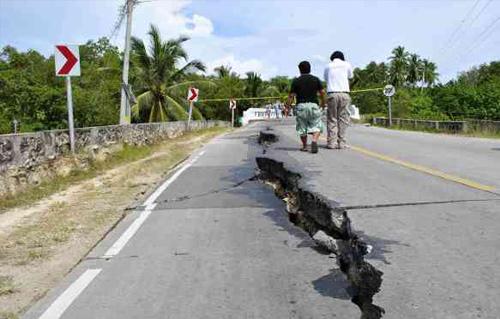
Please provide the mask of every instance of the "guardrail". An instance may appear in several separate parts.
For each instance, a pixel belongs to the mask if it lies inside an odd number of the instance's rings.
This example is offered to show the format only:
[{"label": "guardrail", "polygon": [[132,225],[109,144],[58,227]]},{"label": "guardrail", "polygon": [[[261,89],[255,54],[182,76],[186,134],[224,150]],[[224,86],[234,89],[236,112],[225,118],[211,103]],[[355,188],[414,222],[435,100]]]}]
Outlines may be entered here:
[{"label": "guardrail", "polygon": [[[478,132],[494,134],[500,134],[500,121],[468,119],[460,121],[445,121],[425,120],[409,119],[393,118],[392,121],[393,126],[406,129],[427,130],[454,133],[467,133]],[[382,117],[374,117],[372,123],[373,125],[384,126],[389,126],[389,122],[388,118]]]}]

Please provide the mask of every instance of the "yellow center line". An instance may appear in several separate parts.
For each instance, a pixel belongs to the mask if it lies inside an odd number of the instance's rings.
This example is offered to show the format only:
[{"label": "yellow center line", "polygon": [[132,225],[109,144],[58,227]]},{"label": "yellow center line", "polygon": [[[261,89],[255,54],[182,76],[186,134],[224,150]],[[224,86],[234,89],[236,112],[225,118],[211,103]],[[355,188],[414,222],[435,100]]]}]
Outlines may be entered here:
[{"label": "yellow center line", "polygon": [[424,166],[408,162],[391,157],[383,154],[368,150],[364,148],[356,146],[351,146],[351,149],[355,151],[378,159],[396,164],[413,170],[421,172],[438,177],[443,179],[461,184],[472,188],[490,192],[492,192],[496,189],[494,187],[481,184],[468,179],[452,175]]},{"label": "yellow center line", "polygon": [[[445,173],[432,168],[412,163],[394,158],[384,154],[379,153],[357,146],[351,145],[351,149],[362,154],[382,160],[388,162],[396,164],[410,169],[421,172],[444,179],[450,181],[464,185],[468,187],[497,194],[499,194],[495,192],[495,187],[486,185],[464,178]],[[321,136],[320,139],[326,141],[326,137]]]}]

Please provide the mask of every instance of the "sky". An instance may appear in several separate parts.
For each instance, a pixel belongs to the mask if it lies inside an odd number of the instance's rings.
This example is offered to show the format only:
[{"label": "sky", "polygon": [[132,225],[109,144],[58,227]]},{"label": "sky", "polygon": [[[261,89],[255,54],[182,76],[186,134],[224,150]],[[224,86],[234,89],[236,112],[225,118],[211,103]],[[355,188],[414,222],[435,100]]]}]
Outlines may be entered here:
[{"label": "sky", "polygon": [[[258,72],[266,79],[278,75],[297,76],[297,64],[303,60],[310,60],[313,74],[321,75],[331,53],[335,50],[342,50],[354,67],[363,67],[371,61],[386,62],[394,47],[401,45],[408,50],[437,63],[441,81],[445,82],[473,66],[500,59],[500,0],[425,0],[359,1],[321,0],[145,0],[134,9],[132,35],[145,39],[150,23],[158,26],[164,38],[173,38],[182,34],[192,37],[186,44],[190,59],[200,59],[207,65],[209,74],[218,65],[229,65],[241,75],[248,71]],[[55,44],[83,44],[88,40],[110,35],[118,15],[118,9],[125,0],[0,0],[0,47],[11,45],[21,50],[35,49],[47,56],[53,53]],[[112,39],[113,43],[123,49],[125,26]]]}]

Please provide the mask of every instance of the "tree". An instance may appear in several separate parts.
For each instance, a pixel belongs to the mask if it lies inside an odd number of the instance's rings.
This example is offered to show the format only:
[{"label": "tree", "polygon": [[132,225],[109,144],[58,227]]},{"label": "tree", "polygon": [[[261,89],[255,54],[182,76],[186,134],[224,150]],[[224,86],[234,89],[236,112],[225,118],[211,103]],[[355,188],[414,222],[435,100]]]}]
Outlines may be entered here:
[{"label": "tree", "polygon": [[247,77],[245,82],[246,82],[245,92],[246,96],[251,97],[258,97],[260,94],[261,90],[263,86],[263,82],[259,74],[258,74],[254,72],[247,72],[246,75]]},{"label": "tree", "polygon": [[438,79],[439,74],[437,72],[437,67],[435,63],[431,62],[426,59],[425,59],[423,60],[422,61],[422,75],[423,73],[422,79],[423,83],[428,86],[433,86]]},{"label": "tree", "polygon": [[237,77],[237,74],[234,72],[232,72],[232,67],[228,65],[227,66],[221,65],[221,66],[214,68],[214,70],[218,78],[229,77],[229,76],[236,77]]},{"label": "tree", "polygon": [[141,121],[147,120],[150,122],[159,122],[171,120],[186,120],[188,115],[186,110],[178,101],[182,99],[189,86],[195,84],[191,81],[180,82],[185,78],[187,74],[193,71],[205,71],[205,66],[201,61],[193,60],[185,63],[183,67],[177,69],[177,66],[181,60],[188,61],[188,55],[181,45],[190,39],[186,37],[180,37],[176,39],[165,41],[163,40],[157,27],[151,24],[148,34],[150,38],[150,46],[149,53],[143,41],[134,37],[132,38],[133,66],[137,71],[137,80],[142,92],[137,98],[137,102],[132,108],[134,119]]},{"label": "tree", "polygon": [[410,54],[408,59],[407,76],[406,80],[410,86],[416,87],[417,82],[421,81],[423,69],[423,63],[418,54]]},{"label": "tree", "polygon": [[[382,87],[387,83],[386,78],[387,80],[388,69],[385,63],[378,64],[372,61],[364,68],[356,68],[354,71],[354,76],[351,85],[353,89],[365,89]],[[386,100],[383,95],[372,92],[361,92],[352,95],[353,104],[360,108],[361,113],[365,114],[380,113],[385,112],[386,106]]]},{"label": "tree", "polygon": [[404,85],[407,76],[408,62],[408,58],[409,54],[403,46],[399,46],[392,50],[392,55],[390,58],[389,78],[391,83],[392,84],[398,87]]}]

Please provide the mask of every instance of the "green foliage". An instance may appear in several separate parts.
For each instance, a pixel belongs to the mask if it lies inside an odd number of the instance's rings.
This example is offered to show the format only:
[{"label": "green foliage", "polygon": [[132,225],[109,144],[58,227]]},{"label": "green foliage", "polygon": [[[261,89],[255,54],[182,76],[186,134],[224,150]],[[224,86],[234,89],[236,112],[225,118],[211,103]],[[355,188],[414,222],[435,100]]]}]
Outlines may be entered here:
[{"label": "green foliage", "polygon": [[[354,77],[352,81],[352,89],[355,90],[382,87],[387,84],[386,80],[388,72],[388,66],[384,63],[378,64],[374,62],[370,62],[364,69],[356,68],[354,71]],[[352,103],[357,106],[362,114],[385,112],[387,104],[386,98],[381,94],[375,94],[372,92],[364,92],[360,93],[352,94]]]},{"label": "green foliage", "polygon": [[[379,64],[372,62],[362,69],[355,69],[352,84],[353,90],[360,89],[382,87],[389,83],[397,86],[396,94],[393,98],[393,116],[420,119],[431,119],[438,120],[472,118],[500,120],[500,61],[495,61],[462,73],[457,79],[446,84],[434,86],[438,76],[436,65],[432,62],[410,53],[400,46],[394,49],[388,66],[383,63]],[[362,114],[387,114],[387,99],[381,94],[368,93],[353,93],[353,104],[359,107]]]},{"label": "green foliage", "polygon": [[[132,108],[134,120],[140,122],[159,122],[169,120],[176,121],[187,120],[188,114],[186,110],[182,105],[187,91],[192,82],[183,82],[189,73],[200,70],[204,71],[205,67],[201,61],[195,60],[187,62],[189,56],[182,46],[190,38],[184,37],[180,37],[177,39],[165,41],[161,37],[159,29],[152,24],[148,33],[151,45],[148,51],[144,42],[138,38],[132,37],[132,58],[138,79],[139,89],[142,93],[138,98],[137,102]],[[179,68],[177,66],[181,60],[186,60],[185,65]],[[182,92],[179,88],[183,88]],[[197,113],[196,116],[201,115]]]},{"label": "green foliage", "polygon": [[[54,60],[53,56],[46,58],[34,50],[30,50],[26,52],[18,52],[15,48],[7,46],[0,51],[0,133],[10,133],[12,129],[12,120],[17,119],[20,123],[20,130],[24,132],[51,129],[67,128],[66,92],[64,78],[56,78],[54,74]],[[110,65],[120,65],[120,58],[118,49],[110,44],[108,39],[102,38],[96,42],[90,41],[80,47],[82,77],[72,78],[75,122],[76,127],[112,124],[117,123],[119,102],[120,73],[105,71]]]}]

